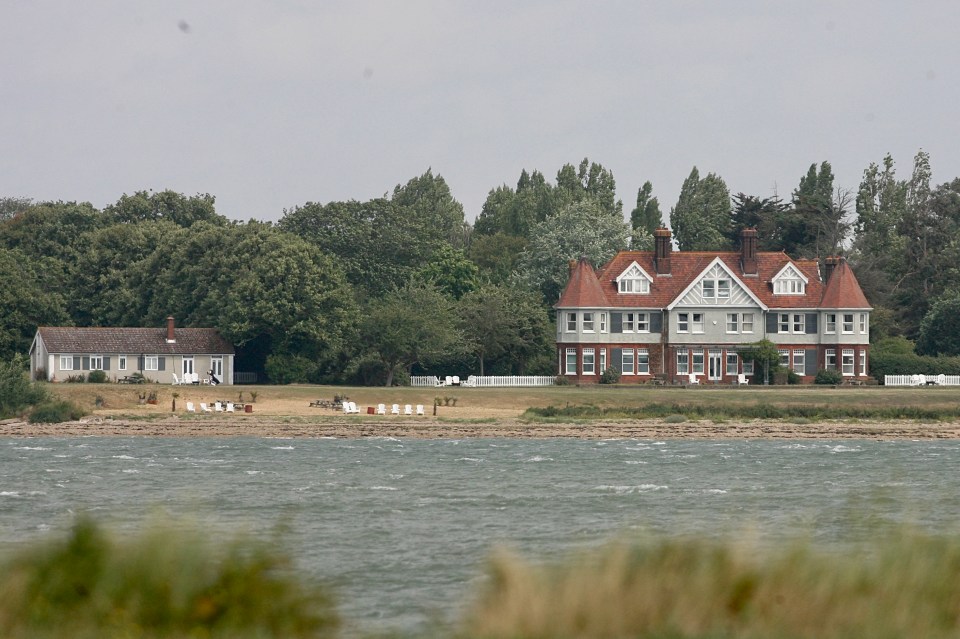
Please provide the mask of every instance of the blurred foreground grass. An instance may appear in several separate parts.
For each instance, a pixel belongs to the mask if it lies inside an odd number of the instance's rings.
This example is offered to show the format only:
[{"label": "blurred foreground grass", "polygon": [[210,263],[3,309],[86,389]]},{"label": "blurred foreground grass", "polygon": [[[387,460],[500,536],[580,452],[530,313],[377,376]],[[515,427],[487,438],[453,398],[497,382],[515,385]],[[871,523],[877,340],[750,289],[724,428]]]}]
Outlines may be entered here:
[{"label": "blurred foreground grass", "polygon": [[[429,636],[504,638],[620,638],[624,637],[721,639],[734,638],[943,638],[960,636],[960,536],[884,531],[867,544],[825,548],[806,541],[770,547],[747,537],[724,542],[693,538],[616,542],[554,564],[535,564],[501,551],[490,560],[487,578],[460,618],[447,628],[431,628]],[[341,626],[328,591],[296,576],[285,558],[266,544],[243,540],[214,545],[197,534],[159,526],[121,542],[88,520],[81,520],[65,538],[32,546],[3,564],[0,574],[0,636],[5,639],[90,638],[320,638],[337,636]]]}]

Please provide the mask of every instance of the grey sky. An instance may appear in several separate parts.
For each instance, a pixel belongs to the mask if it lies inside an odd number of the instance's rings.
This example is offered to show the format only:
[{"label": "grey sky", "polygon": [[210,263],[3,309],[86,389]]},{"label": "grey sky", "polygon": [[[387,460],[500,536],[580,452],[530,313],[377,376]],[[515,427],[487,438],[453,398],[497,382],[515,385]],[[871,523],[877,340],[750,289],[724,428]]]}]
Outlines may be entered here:
[{"label": "grey sky", "polygon": [[732,193],[788,196],[812,162],[831,161],[839,186],[855,189],[866,165],[892,152],[900,177],[908,177],[917,149],[929,151],[936,184],[960,176],[960,37],[960,4],[954,0],[872,1],[451,2],[163,1],[0,0],[0,196],[89,201],[100,208],[135,190],[147,189],[214,194],[219,213],[238,219],[278,220],[283,209],[307,202],[375,198],[431,167],[445,178],[472,221],[491,187],[515,184],[522,168],[542,170],[552,182],[560,165],[587,157],[612,170],[627,214],[643,181],[650,180],[666,216],[692,166],[724,177]]}]

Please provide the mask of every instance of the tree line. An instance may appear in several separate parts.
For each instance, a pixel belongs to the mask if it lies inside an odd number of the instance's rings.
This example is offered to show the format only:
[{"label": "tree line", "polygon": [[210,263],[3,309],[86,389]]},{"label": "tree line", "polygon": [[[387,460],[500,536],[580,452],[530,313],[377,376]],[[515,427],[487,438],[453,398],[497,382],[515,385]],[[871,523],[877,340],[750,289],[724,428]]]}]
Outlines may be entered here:
[{"label": "tree line", "polygon": [[6,282],[0,289],[0,358],[26,352],[38,325],[115,326],[162,326],[165,316],[174,315],[181,326],[213,326],[238,347],[237,369],[255,371],[274,383],[303,382],[389,384],[415,373],[550,374],[556,371],[552,309],[567,278],[569,261],[586,255],[597,266],[624,248],[651,249],[653,229],[669,223],[679,250],[736,250],[740,228],[756,227],[760,250],[782,250],[794,257],[848,256],[875,311],[871,339],[906,339],[921,354],[960,354],[960,288],[956,285],[960,258],[960,179],[933,187],[928,154],[920,151],[909,178],[898,178],[890,155],[866,168],[857,192],[836,187],[829,161],[811,165],[787,199],[732,193],[720,176],[693,168],[666,216],[649,181],[639,187],[635,207],[625,215],[611,170],[589,160],[561,166],[552,182],[540,171],[522,171],[515,185],[493,188],[471,226],[443,178],[430,170],[369,201],[308,202],[285,211],[277,223],[233,221],[217,212],[213,195],[143,191],[124,196],[102,210],[79,202],[39,202],[13,197],[0,198],[0,268]]}]

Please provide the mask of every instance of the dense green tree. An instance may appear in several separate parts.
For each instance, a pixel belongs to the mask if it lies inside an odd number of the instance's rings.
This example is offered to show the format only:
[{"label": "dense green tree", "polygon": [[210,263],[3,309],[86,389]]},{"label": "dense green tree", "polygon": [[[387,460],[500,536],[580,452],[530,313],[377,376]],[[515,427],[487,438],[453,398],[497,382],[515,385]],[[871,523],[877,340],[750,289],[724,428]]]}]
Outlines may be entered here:
[{"label": "dense green tree", "polygon": [[44,388],[30,381],[28,376],[29,358],[22,354],[18,354],[10,357],[0,357],[0,419],[16,416],[29,407],[40,403],[47,398],[47,393]]},{"label": "dense green tree", "polygon": [[943,356],[960,356],[960,291],[955,289],[934,302],[920,323],[919,336],[916,345],[916,350],[920,355]]},{"label": "dense green tree", "polygon": [[891,252],[898,253],[902,250],[902,243],[897,232],[897,226],[903,218],[907,208],[907,183],[896,179],[893,158],[888,153],[883,160],[883,170],[875,163],[871,163],[865,171],[858,192],[856,203],[857,218],[854,225],[856,250],[863,256],[873,258],[889,258]]},{"label": "dense green tree", "polygon": [[215,212],[215,197],[209,194],[200,194],[190,197],[168,190],[158,192],[139,191],[131,195],[124,194],[117,203],[107,207],[104,212],[113,217],[116,221],[124,223],[167,220],[179,226],[188,227],[199,221],[226,223],[226,219]]},{"label": "dense green tree", "polygon": [[401,370],[409,374],[415,364],[425,365],[466,351],[464,338],[457,326],[455,303],[430,284],[411,282],[376,299],[371,300],[362,315],[359,326],[359,340],[367,348],[370,356],[380,363],[385,374],[385,385],[392,385],[395,373]]},{"label": "dense green tree", "polygon": [[9,248],[18,248],[29,257],[48,257],[58,259],[62,264],[61,269],[66,277],[79,255],[89,248],[87,232],[102,228],[109,223],[108,218],[88,203],[62,202],[37,203],[0,225],[0,245]]},{"label": "dense green tree", "polygon": [[71,321],[66,309],[66,302],[60,293],[61,287],[55,269],[49,266],[56,263],[52,258],[28,257],[20,250],[0,248],[0,272],[2,276],[0,293],[0,360],[7,359],[18,353],[27,354],[38,327],[50,325],[69,325]]},{"label": "dense green tree", "polygon": [[810,166],[806,175],[801,177],[799,185],[793,194],[793,213],[784,219],[782,248],[790,255],[812,258],[837,254],[849,234],[850,225],[846,218],[849,213],[850,195],[844,191],[834,192],[834,178],[830,162],[822,162],[819,168],[814,163]]},{"label": "dense green tree", "polygon": [[403,185],[398,185],[393,189],[392,202],[404,210],[406,215],[416,222],[419,232],[423,234],[435,245],[445,242],[461,249],[465,244],[465,233],[468,226],[465,221],[463,207],[453,196],[444,178],[439,175],[434,176],[430,168],[422,175],[411,179]]},{"label": "dense green tree", "polygon": [[481,276],[494,283],[502,284],[508,281],[515,271],[519,257],[528,243],[525,238],[498,232],[492,235],[473,235],[469,250],[469,258],[478,266]]},{"label": "dense green tree", "polygon": [[454,299],[459,299],[479,286],[479,270],[476,264],[469,260],[462,250],[453,248],[449,246],[443,246],[435,252],[432,258],[417,274],[418,279],[432,283],[439,290],[446,295]]},{"label": "dense green tree", "polygon": [[0,223],[10,219],[29,208],[32,204],[32,199],[28,198],[14,197],[0,197]]},{"label": "dense green tree", "polygon": [[552,304],[556,301],[569,276],[568,262],[586,256],[595,264],[605,263],[619,250],[626,248],[630,230],[629,226],[623,219],[612,216],[590,199],[568,206],[535,227],[529,242],[520,259],[519,281],[532,289],[540,291],[547,303]]},{"label": "dense green tree", "polygon": [[508,359],[514,364],[514,371],[518,374],[523,374],[526,363],[536,356],[550,349],[551,330],[546,310],[535,296],[514,287],[487,284],[463,296],[458,306],[459,317],[467,345],[479,364],[479,375],[484,376],[487,362]]},{"label": "dense green tree", "polygon": [[652,196],[652,183],[647,180],[638,191],[636,203],[636,206],[631,213],[631,226],[635,234],[641,229],[651,236],[655,230],[663,225],[662,215],[657,198]]},{"label": "dense green tree", "polygon": [[693,167],[691,172],[682,185],[677,204],[671,211],[670,220],[674,235],[680,249],[688,251],[721,250],[732,248],[729,239],[730,234],[731,204],[729,191],[723,179],[712,173],[701,179],[697,168]]},{"label": "dense green tree", "polygon": [[557,185],[558,197],[554,204],[557,209],[570,203],[580,202],[586,199],[594,201],[602,211],[621,220],[623,216],[622,201],[616,199],[616,184],[612,173],[601,165],[584,158],[578,167],[566,163],[557,173]]},{"label": "dense green tree", "polygon": [[762,198],[745,194],[741,192],[733,196],[732,222],[729,231],[728,241],[731,246],[738,246],[740,242],[740,232],[747,227],[757,229],[758,249],[764,251],[777,251],[782,250],[783,244],[782,234],[784,219],[789,214],[790,206],[782,201],[778,196]]}]

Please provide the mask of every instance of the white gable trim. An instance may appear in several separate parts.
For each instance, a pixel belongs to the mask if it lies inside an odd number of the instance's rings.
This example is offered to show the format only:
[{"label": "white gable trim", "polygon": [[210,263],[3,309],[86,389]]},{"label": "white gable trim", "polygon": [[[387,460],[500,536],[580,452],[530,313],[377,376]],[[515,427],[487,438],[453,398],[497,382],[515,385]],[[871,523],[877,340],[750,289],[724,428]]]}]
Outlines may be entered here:
[{"label": "white gable trim", "polygon": [[787,270],[792,270],[804,283],[805,285],[809,283],[808,279],[796,265],[792,261],[788,261],[780,271],[772,278],[771,282],[775,282],[786,274]]},{"label": "white gable trim", "polygon": [[705,268],[692,279],[689,283],[666,307],[667,310],[673,310],[688,293],[690,293],[706,274],[716,266],[718,266],[730,277],[732,281],[736,282],[749,297],[761,310],[766,311],[770,309],[747,287],[741,279],[735,275],[725,263],[718,256],[711,262]]}]

